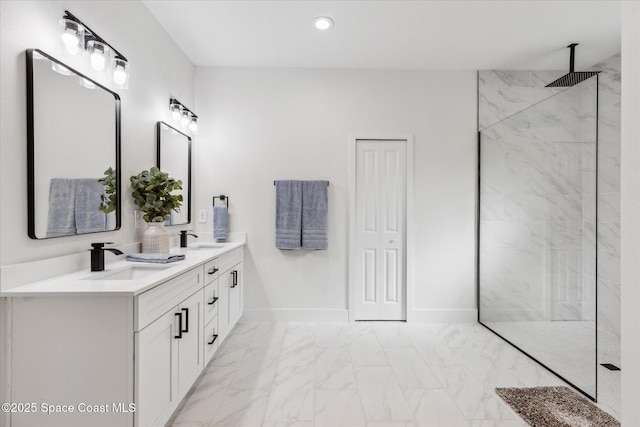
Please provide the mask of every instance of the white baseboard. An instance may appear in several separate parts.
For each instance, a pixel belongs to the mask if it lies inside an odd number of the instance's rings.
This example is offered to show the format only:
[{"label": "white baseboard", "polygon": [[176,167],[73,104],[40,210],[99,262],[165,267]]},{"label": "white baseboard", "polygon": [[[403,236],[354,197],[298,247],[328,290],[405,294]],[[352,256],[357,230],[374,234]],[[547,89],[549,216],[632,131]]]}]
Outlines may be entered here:
[{"label": "white baseboard", "polygon": [[[244,309],[241,321],[244,322],[349,322],[348,309]],[[412,322],[437,323],[469,323],[477,322],[477,309],[414,309],[413,312]]]},{"label": "white baseboard", "polygon": [[348,309],[244,309],[241,321],[244,322],[348,322]]},{"label": "white baseboard", "polygon": [[413,309],[413,314],[411,318],[413,322],[436,323],[462,323],[477,322],[477,309]]}]

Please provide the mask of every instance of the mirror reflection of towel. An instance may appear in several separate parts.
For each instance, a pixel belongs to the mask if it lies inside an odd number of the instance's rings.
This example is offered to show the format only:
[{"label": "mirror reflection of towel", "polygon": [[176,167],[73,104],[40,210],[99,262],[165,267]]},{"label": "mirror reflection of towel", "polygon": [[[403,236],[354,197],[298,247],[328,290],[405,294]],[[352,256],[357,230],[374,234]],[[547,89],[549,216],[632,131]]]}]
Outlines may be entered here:
[{"label": "mirror reflection of towel", "polygon": [[98,182],[97,178],[70,179],[66,178],[52,178],[50,184],[47,233],[45,237],[56,237],[104,231],[107,229],[106,214],[98,209],[102,202],[101,197],[104,193],[105,186]]},{"label": "mirror reflection of towel", "polygon": [[63,178],[52,178],[50,182],[49,198],[48,221],[46,237],[55,237],[72,235],[76,235],[75,208],[76,186],[76,180]]},{"label": "mirror reflection of towel", "polygon": [[75,215],[76,229],[77,234],[97,232],[106,230],[106,214],[98,209],[102,202],[101,197],[104,193],[106,187],[93,178],[76,179]]}]

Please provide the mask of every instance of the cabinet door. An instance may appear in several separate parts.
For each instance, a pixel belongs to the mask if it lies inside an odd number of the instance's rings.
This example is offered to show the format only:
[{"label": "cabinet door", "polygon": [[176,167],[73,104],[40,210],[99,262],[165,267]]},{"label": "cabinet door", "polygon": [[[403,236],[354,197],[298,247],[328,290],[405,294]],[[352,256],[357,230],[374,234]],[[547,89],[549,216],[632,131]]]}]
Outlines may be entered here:
[{"label": "cabinet door", "polygon": [[226,337],[229,327],[229,303],[230,287],[233,282],[230,269],[221,275],[219,279],[218,322],[218,328],[222,341]]},{"label": "cabinet door", "polygon": [[179,386],[178,388],[179,398],[183,397],[202,371],[203,367],[203,319],[203,291],[201,290],[184,301],[180,304],[178,312],[182,317],[182,324],[183,328],[178,345],[178,376]]},{"label": "cabinet door", "polygon": [[135,414],[135,425],[140,426],[163,426],[177,407],[179,402],[177,368],[176,363],[178,359],[178,339],[175,338],[178,328],[175,314],[172,310],[156,320],[141,331],[135,334],[136,344],[137,369],[136,380],[136,396],[137,410]]},{"label": "cabinet door", "polygon": [[242,313],[242,292],[243,266],[241,262],[231,269],[231,278],[232,282],[230,287],[229,296],[229,327],[233,327],[240,317]]}]

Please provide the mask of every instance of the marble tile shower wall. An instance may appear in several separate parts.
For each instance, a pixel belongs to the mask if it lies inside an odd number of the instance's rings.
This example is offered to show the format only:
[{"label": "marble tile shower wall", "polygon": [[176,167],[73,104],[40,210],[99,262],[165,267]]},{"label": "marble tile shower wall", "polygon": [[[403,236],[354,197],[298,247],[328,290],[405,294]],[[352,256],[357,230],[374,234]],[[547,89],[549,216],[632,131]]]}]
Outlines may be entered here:
[{"label": "marble tile shower wall", "polygon": [[620,193],[620,128],[621,118],[621,55],[615,55],[594,66],[593,70],[600,70],[598,94],[598,314],[598,331],[599,335],[598,348],[600,360],[616,364],[620,364]]},{"label": "marble tile shower wall", "polygon": [[595,101],[583,103],[583,85],[595,85],[593,81],[558,92],[548,91],[548,98],[482,131],[481,162],[481,271],[483,320],[493,321],[554,319],[559,320],[580,320],[594,317],[595,297],[594,273],[590,284],[584,275],[586,270],[595,272],[595,252],[588,250],[595,242],[594,205],[588,200],[595,200],[595,135],[583,134],[584,129],[595,131]]},{"label": "marble tile shower wall", "polygon": [[[619,271],[620,199],[619,192],[620,160],[620,56],[616,55],[591,68],[600,71],[598,97],[598,157],[595,152],[595,80],[567,89],[544,88],[545,84],[562,75],[566,71],[479,71],[479,128],[483,133],[482,163],[481,250],[482,313],[484,321],[519,320],[543,320],[550,303],[555,301],[554,314],[565,319],[593,319],[594,311],[593,290],[594,281],[595,165],[597,160],[598,174],[597,220],[598,224],[598,316],[601,338],[614,341],[600,348],[615,348],[619,337]],[[552,288],[562,292],[553,294]]]}]

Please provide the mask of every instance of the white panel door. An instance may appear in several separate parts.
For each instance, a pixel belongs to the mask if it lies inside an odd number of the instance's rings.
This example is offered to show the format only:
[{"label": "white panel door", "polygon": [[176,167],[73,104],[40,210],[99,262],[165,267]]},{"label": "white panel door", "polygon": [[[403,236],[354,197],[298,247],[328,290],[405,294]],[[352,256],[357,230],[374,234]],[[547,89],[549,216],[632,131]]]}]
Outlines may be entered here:
[{"label": "white panel door", "polygon": [[406,218],[406,141],[374,141],[358,140],[356,144],[356,182],[355,261],[352,265],[356,266],[355,281],[355,320],[406,320],[405,242],[406,238],[405,226]]}]

